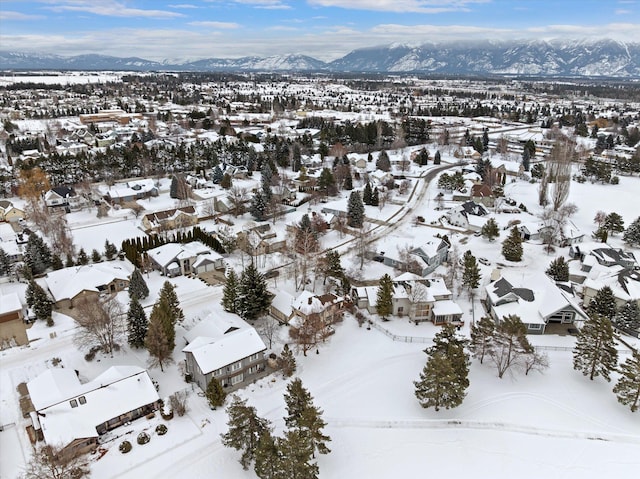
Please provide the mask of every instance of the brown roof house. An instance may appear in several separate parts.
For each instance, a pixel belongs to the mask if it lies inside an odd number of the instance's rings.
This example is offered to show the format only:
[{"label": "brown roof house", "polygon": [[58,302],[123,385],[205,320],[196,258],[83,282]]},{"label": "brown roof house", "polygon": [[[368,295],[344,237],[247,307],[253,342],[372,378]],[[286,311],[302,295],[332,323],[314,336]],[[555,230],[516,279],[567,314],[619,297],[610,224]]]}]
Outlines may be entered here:
[{"label": "brown roof house", "polygon": [[165,231],[192,226],[198,224],[198,217],[194,206],[188,206],[177,208],[145,214],[142,218],[142,225],[144,229],[148,234],[153,233],[159,233]]},{"label": "brown roof house", "polygon": [[23,345],[28,343],[26,331],[26,324],[24,320],[24,308],[17,293],[13,292],[5,295],[0,294],[0,345],[5,346]]}]

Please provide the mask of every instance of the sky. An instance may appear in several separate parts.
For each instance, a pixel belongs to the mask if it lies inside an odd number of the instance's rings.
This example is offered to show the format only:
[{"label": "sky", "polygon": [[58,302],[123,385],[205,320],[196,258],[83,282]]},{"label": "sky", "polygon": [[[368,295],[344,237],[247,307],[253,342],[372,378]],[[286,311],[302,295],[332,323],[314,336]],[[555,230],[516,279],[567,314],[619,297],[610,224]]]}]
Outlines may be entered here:
[{"label": "sky", "polygon": [[187,60],[292,54],[306,54],[327,62],[358,48],[396,43],[417,44],[452,40],[579,39],[609,38],[629,42],[640,42],[640,0],[152,0],[0,0],[0,51],[54,53],[65,56],[94,53],[124,57],[136,56],[150,60]]}]

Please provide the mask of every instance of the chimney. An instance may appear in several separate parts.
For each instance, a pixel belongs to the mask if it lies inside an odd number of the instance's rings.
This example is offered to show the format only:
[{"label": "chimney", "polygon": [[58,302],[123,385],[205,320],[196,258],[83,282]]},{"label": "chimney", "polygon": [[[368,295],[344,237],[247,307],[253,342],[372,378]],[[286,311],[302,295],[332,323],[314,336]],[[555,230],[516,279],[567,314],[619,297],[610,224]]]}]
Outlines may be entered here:
[{"label": "chimney", "polygon": [[312,299],[314,298],[310,297],[308,299],[308,304],[311,305],[312,303]]}]

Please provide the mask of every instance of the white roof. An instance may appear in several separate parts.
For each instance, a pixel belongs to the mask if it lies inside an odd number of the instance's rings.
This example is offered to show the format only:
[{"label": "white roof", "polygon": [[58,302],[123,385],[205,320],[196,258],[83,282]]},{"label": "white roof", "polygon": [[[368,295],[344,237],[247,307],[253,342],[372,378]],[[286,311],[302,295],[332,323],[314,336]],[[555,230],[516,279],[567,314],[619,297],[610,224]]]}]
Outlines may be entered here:
[{"label": "white roof", "polygon": [[212,250],[199,241],[195,241],[184,244],[170,243],[148,250],[148,255],[158,264],[163,267],[167,267],[170,263],[176,259],[183,259],[195,257],[200,255],[213,253]]},{"label": "white roof", "polygon": [[56,302],[65,299],[71,299],[84,290],[95,291],[99,291],[98,287],[108,284],[117,279],[124,280],[128,279],[133,270],[133,266],[127,261],[114,260],[100,263],[65,268],[48,273],[45,279],[48,288]]},{"label": "white roof", "polygon": [[230,332],[219,338],[207,337],[200,336],[184,348],[182,352],[191,352],[194,358],[203,374],[207,374],[213,371],[220,369],[252,355],[266,350],[265,344],[253,327],[246,328]]},{"label": "white roof", "polygon": [[305,290],[294,300],[293,304],[293,308],[299,311],[305,315],[316,313],[320,313],[325,310],[324,306],[320,300],[315,294]]},{"label": "white roof", "polygon": [[463,313],[461,308],[454,301],[450,300],[441,300],[434,303],[432,311],[435,316],[439,316],[459,314]]},{"label": "white roof", "polygon": [[3,314],[18,311],[23,309],[18,293],[13,292],[5,295],[0,295],[0,314]]},{"label": "white roof", "polygon": [[[73,439],[99,436],[95,427],[108,420],[159,400],[158,394],[146,370],[136,366],[113,366],[92,381],[82,385],[72,369],[52,368],[27,383],[27,387],[32,401],[38,413],[46,443],[68,445]],[[77,399],[83,395],[87,401],[82,405]],[[77,406],[71,407],[70,400],[76,400]]]},{"label": "white roof", "polygon": [[280,290],[273,298],[271,304],[272,307],[283,314],[287,317],[290,317],[293,312],[292,305],[294,301],[294,297],[286,291]]}]

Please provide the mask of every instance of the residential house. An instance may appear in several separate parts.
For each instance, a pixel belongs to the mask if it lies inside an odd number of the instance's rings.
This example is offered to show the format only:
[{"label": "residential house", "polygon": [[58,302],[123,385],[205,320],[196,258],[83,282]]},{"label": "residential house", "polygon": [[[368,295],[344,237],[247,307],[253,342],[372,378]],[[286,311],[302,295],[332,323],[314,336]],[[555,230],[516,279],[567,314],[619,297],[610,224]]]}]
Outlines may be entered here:
[{"label": "residential house", "polygon": [[222,315],[215,313],[206,318],[184,336],[188,346],[183,348],[186,358],[186,371],[189,376],[205,392],[211,379],[215,377],[225,388],[238,387],[248,384],[259,377],[266,370],[265,344],[255,329],[239,318],[234,318],[230,315]]},{"label": "residential house", "polygon": [[[374,251],[370,250],[365,252],[365,256],[369,259],[380,262],[388,266],[401,271],[409,271],[422,276],[426,276],[447,260],[450,245],[446,239],[434,236],[430,240],[426,241],[419,247],[413,247],[406,245],[407,252],[401,251],[397,244],[392,240],[387,244],[384,239],[377,243],[377,247],[386,249],[382,251]],[[391,251],[386,251],[388,245]]]},{"label": "residential house", "polygon": [[305,290],[300,293],[294,300],[292,304],[293,316],[289,324],[295,327],[309,320],[316,321],[322,326],[320,335],[323,339],[334,333],[333,325],[342,319],[344,312],[345,298],[329,293],[321,295],[317,295]]},{"label": "residential house", "polygon": [[186,228],[198,224],[198,215],[193,205],[150,213],[144,215],[141,221],[143,229],[149,234],[156,234],[162,232],[180,228]]},{"label": "residential house", "polygon": [[284,251],[286,248],[286,237],[271,227],[270,223],[262,223],[242,231],[237,234],[237,242],[238,248],[250,255],[258,255]]},{"label": "residential house", "polygon": [[447,217],[450,224],[474,231],[479,231],[486,221],[483,217],[489,213],[483,205],[472,201],[468,201],[447,212]]},{"label": "residential house", "polygon": [[153,412],[159,407],[160,401],[155,387],[146,370],[136,366],[112,366],[92,381],[81,384],[76,371],[71,368],[51,368],[28,382],[27,387],[35,412],[31,415],[34,428],[41,431],[47,444],[63,447],[63,452],[73,456],[95,450],[98,444],[99,437],[107,432]]},{"label": "residential house", "polygon": [[125,290],[129,284],[129,279],[134,267],[127,261],[111,261],[81,266],[75,266],[49,272],[44,280],[57,308],[72,308],[79,299],[85,297],[98,297],[103,294],[113,294]]},{"label": "residential house", "polygon": [[486,207],[493,207],[495,204],[495,197],[491,188],[487,185],[483,183],[474,183],[471,188],[470,199],[476,203],[480,203]]},{"label": "residential house", "polygon": [[433,237],[431,240],[427,241],[420,246],[411,250],[411,254],[421,258],[427,267],[422,268],[421,275],[425,276],[431,273],[439,266],[446,261],[447,261],[450,244],[445,238]]},{"label": "residential house", "polygon": [[481,158],[482,158],[482,154],[477,151],[471,146],[461,146],[454,151],[454,157],[461,159],[465,159],[469,160],[476,161]]},{"label": "residential house", "polygon": [[119,183],[112,186],[101,186],[100,192],[108,202],[112,204],[122,204],[141,199],[158,196],[158,190],[153,179],[142,179],[129,181],[125,183]]},{"label": "residential house", "polygon": [[213,251],[209,247],[198,241],[194,241],[187,243],[168,243],[149,250],[147,254],[155,270],[160,270],[162,274],[170,277],[182,275],[199,274],[213,270],[225,269],[226,265],[221,255]]},{"label": "residential house", "polygon": [[17,293],[13,292],[8,294],[0,294],[0,344],[17,345],[24,345],[28,343],[26,331],[26,324],[24,320],[24,308]]},{"label": "residential house", "polygon": [[284,290],[279,290],[272,299],[269,309],[269,314],[274,318],[283,324],[288,324],[294,316],[293,304],[296,298]]},{"label": "residential house", "polygon": [[25,218],[25,214],[23,210],[14,206],[12,202],[7,200],[0,200],[0,222],[5,222],[14,223],[20,220]]},{"label": "residential house", "polygon": [[544,334],[546,328],[549,323],[571,324],[586,320],[587,316],[580,307],[573,293],[566,289],[558,286],[547,276],[543,274],[531,275],[527,277],[506,279],[504,271],[501,276],[485,286],[486,296],[486,304],[490,314],[495,321],[499,323],[505,317],[511,315],[518,315],[527,328],[527,334]]},{"label": "residential house", "polygon": [[65,186],[61,186],[53,188],[45,193],[44,198],[45,204],[49,207],[67,207],[74,209],[81,207],[84,201],[82,197],[77,194],[73,188]]},{"label": "residential house", "polygon": [[583,305],[588,306],[599,290],[606,286],[610,287],[614,295],[617,307],[620,308],[626,302],[632,300],[636,301],[640,307],[640,271],[619,265],[608,266],[598,265],[594,265],[587,274],[587,276],[582,285]]}]

